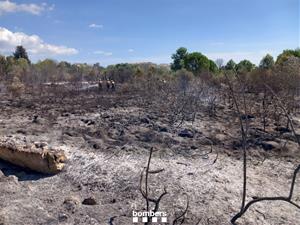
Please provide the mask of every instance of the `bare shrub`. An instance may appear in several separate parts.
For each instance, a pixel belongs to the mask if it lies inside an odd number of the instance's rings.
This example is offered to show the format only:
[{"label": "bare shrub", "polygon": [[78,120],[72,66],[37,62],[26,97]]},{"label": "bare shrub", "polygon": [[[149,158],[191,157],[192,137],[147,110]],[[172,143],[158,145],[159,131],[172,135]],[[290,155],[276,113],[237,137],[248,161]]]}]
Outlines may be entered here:
[{"label": "bare shrub", "polygon": [[20,80],[17,76],[14,76],[12,81],[10,85],[8,86],[8,90],[10,91],[14,98],[15,97],[20,97],[23,92],[24,92],[25,88],[25,86]]},{"label": "bare shrub", "polygon": [[[300,165],[298,165],[294,171],[292,179],[289,193],[285,197],[284,195],[280,196],[272,197],[258,197],[246,203],[247,189],[247,143],[249,126],[248,117],[246,116],[244,121],[241,119],[243,111],[247,116],[247,98],[245,94],[245,83],[241,83],[242,79],[237,75],[237,82],[242,88],[242,92],[238,93],[235,91],[236,87],[234,87],[231,81],[227,78],[230,93],[231,93],[234,104],[239,120],[242,139],[243,157],[243,187],[241,205],[240,211],[232,217],[231,222],[234,225],[236,224],[236,221],[246,213],[250,206],[258,202],[267,201],[284,201],[289,203],[299,209],[300,209],[299,205],[293,201],[293,197],[295,182],[297,175],[300,170]],[[275,93],[268,85],[264,84],[269,91],[275,96],[278,103],[280,107],[284,112],[287,119],[291,125],[294,135],[297,141],[300,147],[300,143],[298,137],[293,127],[293,123],[289,115],[288,110],[284,106],[279,98]],[[243,98],[241,102],[239,101],[239,97]]]},{"label": "bare shrub", "polygon": [[[140,191],[142,195],[146,202],[146,208],[147,212],[152,211],[155,213],[159,210],[161,200],[162,200],[164,196],[168,194],[167,189],[164,185],[164,191],[156,198],[154,198],[150,197],[149,192],[149,183],[148,178],[150,174],[158,173],[163,171],[163,169],[156,171],[151,171],[150,168],[151,161],[153,152],[153,148],[151,148],[150,151],[146,169],[145,167],[141,173],[140,182]],[[185,194],[187,197],[187,203],[185,208],[183,212],[176,216],[172,223],[173,225],[182,224],[184,223],[185,219],[185,217],[189,208],[189,199],[187,195]],[[148,222],[143,223],[146,225],[151,224],[150,220],[151,218],[152,217],[148,216]],[[150,206],[150,203],[153,204],[153,207]],[[144,173],[145,175],[145,180],[144,177]],[[144,180],[144,184],[143,186],[143,182]]]}]

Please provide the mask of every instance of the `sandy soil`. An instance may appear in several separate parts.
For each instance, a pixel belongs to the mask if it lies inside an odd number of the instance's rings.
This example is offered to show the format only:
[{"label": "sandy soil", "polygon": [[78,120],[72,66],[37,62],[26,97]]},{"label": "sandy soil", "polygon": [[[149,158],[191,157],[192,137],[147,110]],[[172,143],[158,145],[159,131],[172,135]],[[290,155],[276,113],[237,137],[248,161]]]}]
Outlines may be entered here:
[{"label": "sandy soil", "polygon": [[[51,146],[57,146],[65,150],[68,160],[64,171],[54,176],[44,176],[1,161],[0,166],[0,225],[77,224],[110,224],[125,225],[132,224],[132,210],[141,211],[145,210],[145,202],[139,191],[140,173],[146,165],[150,147],[154,147],[155,151],[152,159],[151,170],[164,169],[161,173],[150,175],[150,196],[158,196],[166,185],[168,193],[161,202],[160,211],[167,212],[169,221],[185,209],[186,201],[185,193],[189,196],[190,204],[185,223],[189,225],[195,224],[201,219],[200,224],[212,224],[221,225],[229,224],[230,218],[240,209],[242,190],[242,151],[233,144],[238,140],[238,124],[230,110],[218,110],[216,118],[208,117],[205,112],[199,112],[194,123],[186,122],[179,128],[169,125],[168,117],[157,109],[155,105],[139,106],[133,98],[108,95],[98,97],[84,95],[66,99],[39,97],[15,100],[2,96],[0,103],[0,135],[5,136],[11,135],[26,142],[44,142]],[[286,148],[267,151],[254,144],[249,148],[248,167],[248,188],[247,201],[256,196],[287,196],[293,171],[300,160],[299,150],[295,142],[278,136],[275,140],[279,147],[285,143]],[[262,202],[252,206],[242,219],[238,219],[238,224],[257,225],[297,225],[300,220],[300,210],[284,202]],[[293,201],[300,204],[300,179],[298,175]],[[193,137],[182,137],[177,134],[187,128]],[[97,204],[87,205],[82,202],[88,198],[94,199]],[[32,122],[34,115],[38,116],[37,123]],[[206,155],[210,150],[213,141],[213,152]]]}]

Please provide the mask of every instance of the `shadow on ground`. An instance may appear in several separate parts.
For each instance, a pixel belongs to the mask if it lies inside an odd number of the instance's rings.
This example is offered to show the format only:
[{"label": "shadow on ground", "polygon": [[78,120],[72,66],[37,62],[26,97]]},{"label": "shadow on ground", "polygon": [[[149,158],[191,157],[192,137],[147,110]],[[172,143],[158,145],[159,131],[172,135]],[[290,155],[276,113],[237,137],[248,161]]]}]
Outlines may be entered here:
[{"label": "shadow on ground", "polygon": [[13,175],[17,177],[19,181],[24,181],[37,180],[49,177],[52,175],[47,175],[40,173],[24,168],[17,166],[5,161],[0,159],[0,169],[5,176],[8,176]]}]

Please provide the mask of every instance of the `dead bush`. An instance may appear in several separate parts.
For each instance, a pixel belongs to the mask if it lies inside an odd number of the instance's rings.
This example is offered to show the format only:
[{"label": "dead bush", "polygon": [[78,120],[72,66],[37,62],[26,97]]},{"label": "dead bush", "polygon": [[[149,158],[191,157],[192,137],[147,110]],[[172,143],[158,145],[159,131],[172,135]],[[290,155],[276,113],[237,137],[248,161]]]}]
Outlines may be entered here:
[{"label": "dead bush", "polygon": [[10,85],[9,84],[8,89],[13,96],[14,97],[20,97],[23,92],[24,92],[25,88],[25,86],[20,80],[17,76],[14,76],[12,81]]}]

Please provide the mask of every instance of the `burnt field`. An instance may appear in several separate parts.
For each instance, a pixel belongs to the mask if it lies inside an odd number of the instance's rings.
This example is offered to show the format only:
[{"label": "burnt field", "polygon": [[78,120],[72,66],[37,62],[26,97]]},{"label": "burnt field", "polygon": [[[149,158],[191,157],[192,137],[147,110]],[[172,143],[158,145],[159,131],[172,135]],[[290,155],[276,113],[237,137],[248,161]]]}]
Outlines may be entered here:
[{"label": "burnt field", "polygon": [[142,1],[74,1],[0,0],[0,225],[300,225],[300,77],[299,0],[234,1],[209,0],[197,1],[164,0]]},{"label": "burnt field", "polygon": [[[72,91],[62,87],[50,90],[42,88],[35,93],[28,93],[16,98],[6,93],[1,93],[0,110],[0,134],[27,143],[42,144],[63,149],[68,159],[62,172],[48,177],[1,161],[0,190],[0,224],[6,225],[31,224],[132,224],[132,211],[146,211],[147,207],[146,201],[141,192],[147,188],[148,198],[156,199],[166,191],[159,202],[159,210],[168,214],[168,224],[219,224],[229,224],[232,217],[240,211],[241,201],[243,194],[243,160],[246,153],[247,171],[247,185],[246,202],[263,197],[283,197],[283,199],[260,201],[250,206],[236,222],[238,224],[283,224],[296,225],[300,219],[300,193],[299,176],[293,176],[299,163],[300,153],[297,140],[300,129],[300,115],[297,107],[285,115],[285,98],[269,92],[264,96],[246,92],[234,86],[234,91],[228,86],[209,86],[196,80],[187,88],[181,87],[182,91],[178,92],[177,86],[170,82],[126,84],[117,86],[116,91],[78,90]],[[153,153],[147,169],[150,151]],[[288,198],[293,183],[292,198]],[[297,98],[290,105],[297,106]],[[151,208],[157,205],[150,201]],[[145,174],[148,177],[145,188]]]}]

